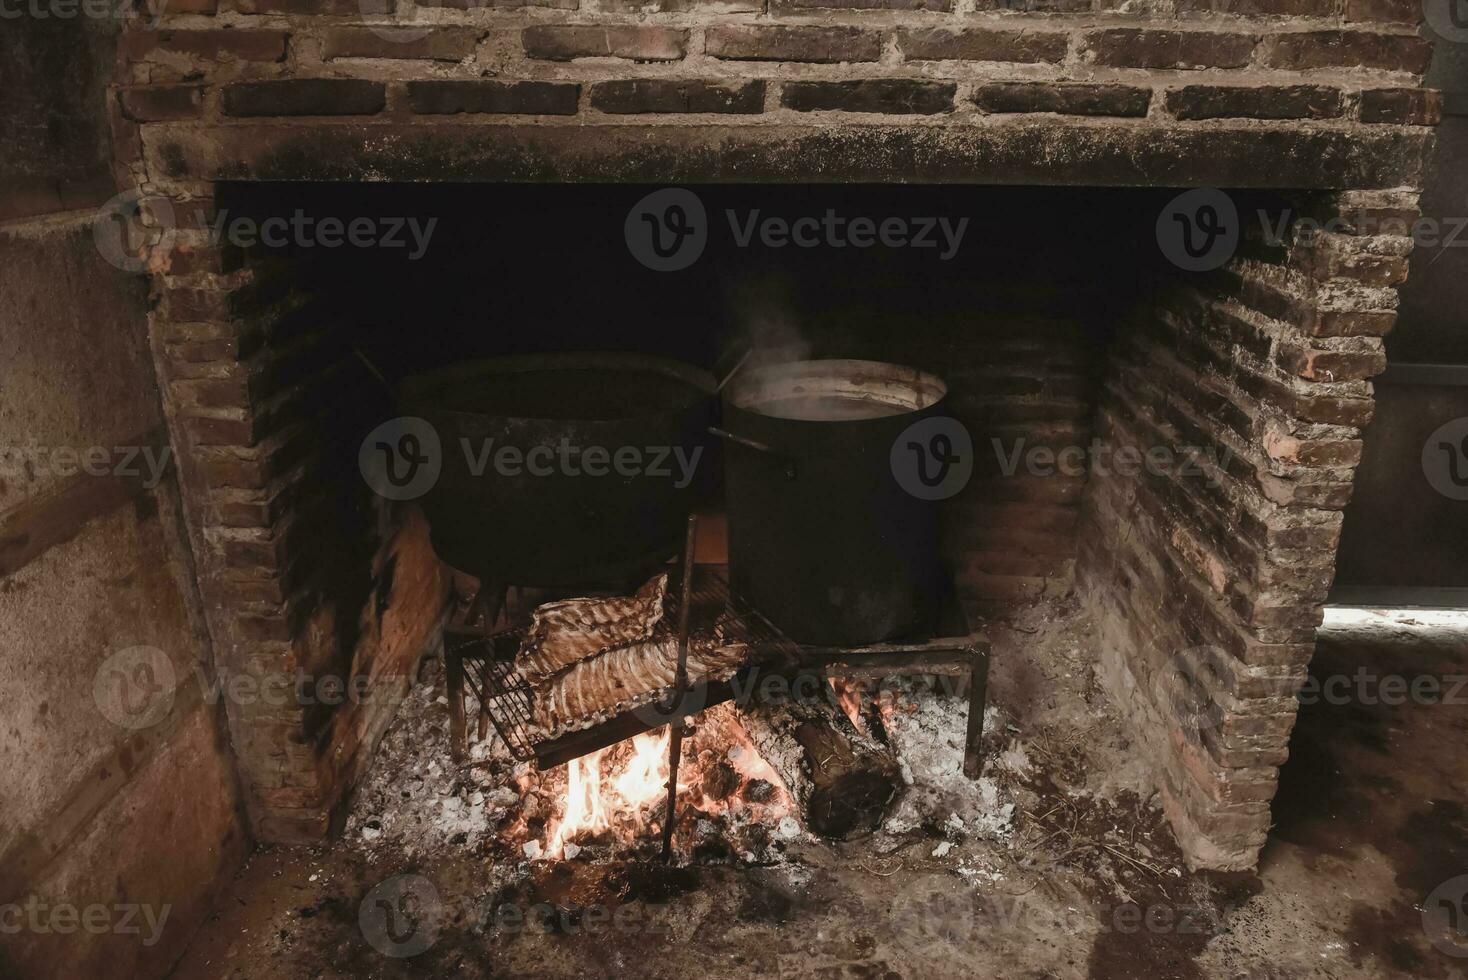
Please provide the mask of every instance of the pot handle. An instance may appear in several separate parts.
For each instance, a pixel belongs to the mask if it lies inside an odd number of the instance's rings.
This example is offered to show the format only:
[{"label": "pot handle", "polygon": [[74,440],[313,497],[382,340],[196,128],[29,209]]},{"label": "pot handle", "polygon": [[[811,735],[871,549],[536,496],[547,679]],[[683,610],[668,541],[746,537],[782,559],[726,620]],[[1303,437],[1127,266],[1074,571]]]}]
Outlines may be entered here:
[{"label": "pot handle", "polygon": [[722,439],[771,456],[780,458],[785,463],[785,473],[788,480],[794,480],[797,475],[795,458],[764,443],[743,437],[724,429],[714,426],[709,426],[707,430],[710,434]]}]

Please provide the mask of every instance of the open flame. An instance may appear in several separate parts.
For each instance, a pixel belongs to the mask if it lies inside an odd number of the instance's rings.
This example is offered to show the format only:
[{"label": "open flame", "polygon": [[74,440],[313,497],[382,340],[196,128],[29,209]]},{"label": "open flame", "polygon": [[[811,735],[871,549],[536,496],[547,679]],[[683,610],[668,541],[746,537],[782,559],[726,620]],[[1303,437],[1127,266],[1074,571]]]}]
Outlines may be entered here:
[{"label": "open flame", "polygon": [[635,812],[665,794],[668,777],[668,759],[670,730],[665,726],[659,735],[648,733],[635,737],[633,741],[633,754],[621,775],[616,778],[613,784],[618,799],[625,809]]},{"label": "open flame", "polygon": [[[559,819],[550,822],[544,844],[535,856],[553,860],[577,857],[582,842],[632,844],[657,826],[652,814],[658,813],[667,793],[670,730],[667,726],[567,763],[565,803]],[[718,706],[704,713],[685,743],[679,778],[681,804],[696,811],[703,820],[733,819],[735,827],[751,821],[772,826],[793,809],[793,799],[774,767],[763,757],[727,706]],[[747,799],[741,790],[756,780],[770,784],[754,796]]]},{"label": "open flame", "polygon": [[[547,857],[558,858],[566,855],[566,845],[578,837],[597,834],[613,828],[616,816],[626,816],[640,824],[638,816],[644,806],[658,799],[666,792],[669,730],[665,727],[659,733],[644,733],[633,738],[631,756],[620,773],[613,778],[604,779],[603,762],[610,750],[602,750],[568,762],[566,805],[560,821],[553,826],[543,852]],[[603,793],[604,784],[610,791]]]}]

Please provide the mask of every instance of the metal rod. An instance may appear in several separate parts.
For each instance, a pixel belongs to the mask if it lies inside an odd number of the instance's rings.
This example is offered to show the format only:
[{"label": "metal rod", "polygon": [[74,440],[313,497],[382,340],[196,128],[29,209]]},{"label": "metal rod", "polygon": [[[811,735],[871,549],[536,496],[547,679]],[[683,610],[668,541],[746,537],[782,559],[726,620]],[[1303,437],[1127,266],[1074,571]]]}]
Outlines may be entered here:
[{"label": "metal rod", "polygon": [[670,723],[669,772],[667,804],[663,830],[662,859],[665,863],[671,860],[673,831],[676,820],[677,784],[684,727],[682,718],[676,715],[681,711],[687,684],[687,663],[689,628],[693,595],[693,582],[698,516],[690,514],[687,521],[678,627],[678,655],[674,681],[672,708],[674,715]]},{"label": "metal rod", "polygon": [[710,426],[707,430],[710,434],[760,452],[779,455],[777,451],[768,445],[763,443],[740,436],[719,427]]},{"label": "metal rod", "polygon": [[986,644],[983,648],[975,646],[972,656],[972,673],[969,700],[963,769],[964,776],[975,781],[981,774],[983,762],[982,743],[984,716],[987,703],[987,695],[989,663],[989,650]]},{"label": "metal rod", "polygon": [[741,370],[754,352],[754,348],[751,345],[737,361],[731,369],[718,384],[715,390],[715,394],[721,393],[724,388]]}]

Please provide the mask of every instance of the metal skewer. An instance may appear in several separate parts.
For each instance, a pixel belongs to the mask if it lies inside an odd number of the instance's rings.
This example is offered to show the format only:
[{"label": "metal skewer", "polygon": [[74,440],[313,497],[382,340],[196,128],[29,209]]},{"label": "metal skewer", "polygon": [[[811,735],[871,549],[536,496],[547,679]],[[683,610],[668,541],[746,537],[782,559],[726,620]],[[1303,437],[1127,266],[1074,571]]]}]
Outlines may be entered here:
[{"label": "metal skewer", "polygon": [[670,734],[668,796],[663,830],[662,859],[665,863],[672,859],[672,842],[676,813],[678,771],[681,757],[681,745],[685,730],[683,718],[679,716],[688,684],[687,662],[690,616],[693,597],[693,581],[697,527],[697,515],[690,514],[687,521],[678,629],[678,654],[671,703],[673,715]]}]

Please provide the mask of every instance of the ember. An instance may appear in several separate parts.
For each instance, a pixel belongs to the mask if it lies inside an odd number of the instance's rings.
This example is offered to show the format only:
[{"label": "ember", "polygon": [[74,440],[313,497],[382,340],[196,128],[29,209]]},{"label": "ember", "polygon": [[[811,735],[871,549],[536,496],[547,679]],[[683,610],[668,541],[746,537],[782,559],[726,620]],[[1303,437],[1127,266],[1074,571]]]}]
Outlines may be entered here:
[{"label": "ember", "polygon": [[580,836],[593,836],[613,829],[619,824],[631,823],[635,831],[644,824],[641,815],[644,807],[660,798],[667,787],[668,729],[640,735],[633,740],[631,757],[615,777],[607,777],[604,763],[614,753],[609,750],[599,751],[567,763],[567,787],[563,815],[553,827],[542,850],[543,856],[553,858],[574,856],[566,847]]}]

